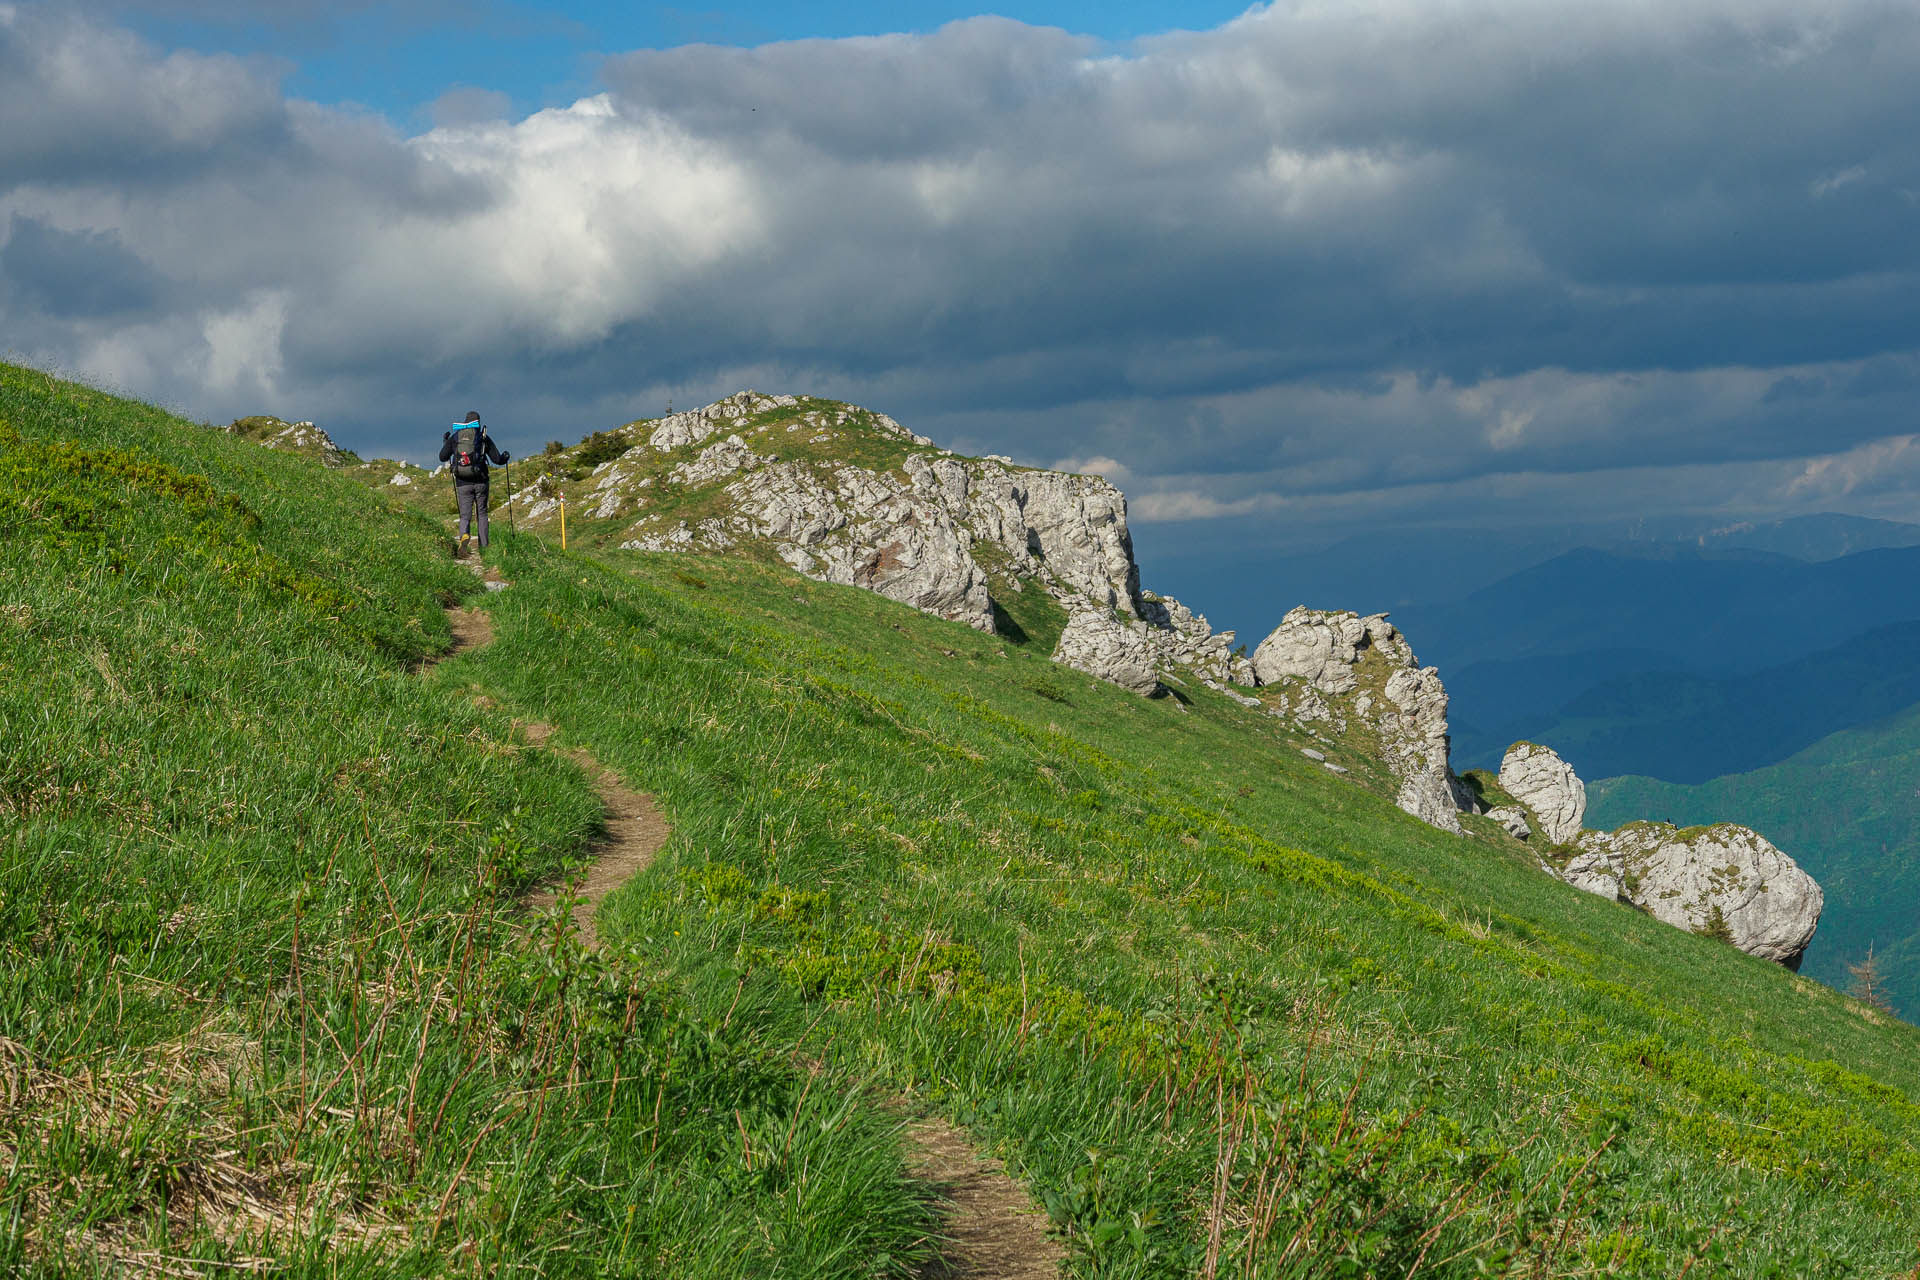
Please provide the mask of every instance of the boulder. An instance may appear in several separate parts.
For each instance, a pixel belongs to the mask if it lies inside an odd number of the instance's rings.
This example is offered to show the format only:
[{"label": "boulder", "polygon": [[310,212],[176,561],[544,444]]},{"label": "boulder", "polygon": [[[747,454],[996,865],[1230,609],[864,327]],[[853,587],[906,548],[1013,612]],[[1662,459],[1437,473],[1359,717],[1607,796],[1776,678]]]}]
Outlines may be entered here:
[{"label": "boulder", "polygon": [[1586,788],[1572,768],[1551,749],[1534,743],[1522,742],[1511,746],[1503,759],[1499,773],[1499,786],[1528,808],[1539,822],[1542,834],[1553,844],[1567,843],[1581,832],[1586,808]]},{"label": "boulder", "polygon": [[1258,646],[1251,660],[1253,675],[1263,685],[1295,679],[1322,693],[1349,693],[1355,688],[1354,668],[1361,649],[1373,641],[1397,634],[1383,614],[1364,618],[1350,612],[1330,612],[1299,607],[1290,611],[1279,626]]},{"label": "boulder", "polygon": [[1105,610],[1083,609],[1072,614],[1052,655],[1053,660],[1147,697],[1160,689],[1154,666],[1155,649],[1142,633]]},{"label": "boulder", "polygon": [[1532,837],[1533,830],[1526,812],[1518,806],[1501,806],[1489,810],[1486,816],[1498,824],[1516,839],[1525,841]]},{"label": "boulder", "polygon": [[1574,841],[1575,855],[1560,875],[1579,888],[1631,904],[1668,923],[1693,932],[1723,936],[1740,950],[1796,969],[1818,923],[1825,902],[1822,888],[1787,855],[1751,829],[1729,823],[1683,830],[1666,823],[1639,822],[1609,833],[1584,832]]}]

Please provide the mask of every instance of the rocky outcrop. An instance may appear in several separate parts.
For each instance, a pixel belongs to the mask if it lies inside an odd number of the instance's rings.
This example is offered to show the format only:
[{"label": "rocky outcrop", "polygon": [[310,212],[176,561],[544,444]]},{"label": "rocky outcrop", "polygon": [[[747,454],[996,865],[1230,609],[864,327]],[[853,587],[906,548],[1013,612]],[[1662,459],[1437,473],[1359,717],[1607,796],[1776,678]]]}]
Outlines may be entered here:
[{"label": "rocky outcrop", "polygon": [[[1681,832],[1665,824],[1637,823],[1611,833],[1585,832],[1586,788],[1571,766],[1549,747],[1518,742],[1503,759],[1497,785],[1518,804],[1503,803],[1486,814],[1513,838],[1564,847],[1539,856],[1544,870],[1580,888],[1629,903],[1679,927],[1723,937],[1748,953],[1795,966],[1813,934],[1823,904],[1821,889],[1793,860],[1752,830],[1730,824]],[[1358,737],[1360,750],[1384,762],[1396,783],[1398,807],[1441,829],[1460,832],[1458,813],[1474,811],[1477,801],[1449,768],[1448,697],[1436,670],[1420,666],[1406,640],[1383,616],[1296,608],[1260,645],[1250,661],[1270,713],[1288,717],[1315,736]]]},{"label": "rocky outcrop", "polygon": [[1812,937],[1824,903],[1820,886],[1787,855],[1753,830],[1730,823],[1681,831],[1666,823],[1637,822],[1611,832],[1583,831],[1587,789],[1570,765],[1549,748],[1524,741],[1511,747],[1502,762],[1498,786],[1520,803],[1493,809],[1487,814],[1516,839],[1531,840],[1536,833],[1562,850],[1541,855],[1540,865],[1551,874],[1583,890],[1630,904],[1678,928],[1719,937],[1748,953],[1795,967]]},{"label": "rocky outcrop", "polygon": [[297,453],[317,460],[331,468],[343,467],[357,460],[348,452],[338,448],[327,432],[310,421],[289,422],[270,415],[255,415],[235,420],[221,430],[255,442],[266,448]]},{"label": "rocky outcrop", "polygon": [[983,631],[994,630],[986,574],[970,554],[971,539],[946,505],[919,489],[891,486],[871,471],[849,466],[822,469],[757,457],[743,447],[726,455],[740,476],[725,487],[732,511],[729,537],[751,537],[770,544],[787,564],[809,577],[864,588]]},{"label": "rocky outcrop", "polygon": [[1088,608],[1072,613],[1052,656],[1053,660],[1147,697],[1157,692],[1161,686],[1156,674],[1156,653],[1139,624],[1131,625],[1105,610]]},{"label": "rocky outcrop", "polygon": [[1452,773],[1449,761],[1448,698],[1436,668],[1421,668],[1409,644],[1384,614],[1365,617],[1352,613],[1302,608],[1293,609],[1255,651],[1249,666],[1261,685],[1275,687],[1268,699],[1269,710],[1310,726],[1324,725],[1339,734],[1359,729],[1368,751],[1384,763],[1397,782],[1396,804],[1403,810],[1443,830],[1460,834],[1459,812],[1473,808],[1473,800]]},{"label": "rocky outcrop", "polygon": [[1263,686],[1298,681],[1322,693],[1339,694],[1352,692],[1358,683],[1355,671],[1362,649],[1396,632],[1383,614],[1365,618],[1351,612],[1327,612],[1302,607],[1291,610],[1280,624],[1257,648],[1250,662],[1255,677]]},{"label": "rocky outcrop", "polygon": [[[609,441],[623,452],[599,462],[578,493],[566,494],[577,516],[629,522],[617,542],[628,550],[712,551],[758,545],[808,577],[869,589],[985,632],[995,630],[993,592],[1042,590],[1072,618],[1099,613],[1131,634],[1124,661],[1112,659],[1121,643],[1106,626],[1082,622],[1073,641],[1056,647],[1061,659],[1089,670],[1119,672],[1126,688],[1141,684],[1138,668],[1190,672],[1215,688],[1255,683],[1250,663],[1232,652],[1233,633],[1214,634],[1205,619],[1172,600],[1141,594],[1122,492],[1101,477],[1016,467],[1006,457],[966,458],[941,450],[888,417],[849,405],[743,391],[707,406],[592,437],[601,459]],[[559,492],[529,487],[517,501],[530,522],[557,517]],[[564,450],[548,471],[566,466]]]},{"label": "rocky outcrop", "polygon": [[1794,860],[1751,829],[1731,824],[1681,830],[1669,824],[1641,822],[1608,833],[1586,832],[1576,837],[1575,855],[1559,874],[1579,888],[1631,904],[1676,927],[1723,938],[1745,952],[1795,968],[1813,936],[1825,902],[1822,889]]},{"label": "rocky outcrop", "polygon": [[1499,786],[1531,811],[1547,841],[1556,844],[1566,843],[1581,832],[1587,801],[1585,786],[1571,767],[1551,749],[1534,743],[1522,742],[1511,746],[1503,759],[1498,776]]},{"label": "rocky outcrop", "polygon": [[[1008,557],[1015,572],[1041,575],[1069,593],[1084,597],[1095,605],[1137,616],[1139,585],[1123,494],[1103,478],[1046,471],[1019,471],[994,457],[965,464],[949,456],[937,482],[948,496],[962,493],[971,530]],[[958,481],[958,473],[966,475],[964,491]],[[907,473],[916,471],[910,458]]]}]

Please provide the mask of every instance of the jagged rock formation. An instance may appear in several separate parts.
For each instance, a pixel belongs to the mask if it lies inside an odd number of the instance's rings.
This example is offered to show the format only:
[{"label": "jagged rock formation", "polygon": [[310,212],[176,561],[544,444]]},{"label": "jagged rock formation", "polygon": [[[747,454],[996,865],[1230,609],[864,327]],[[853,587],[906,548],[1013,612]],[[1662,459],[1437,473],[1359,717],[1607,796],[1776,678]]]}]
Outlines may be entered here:
[{"label": "jagged rock formation", "polygon": [[[964,459],[940,450],[885,415],[836,404],[746,392],[654,423],[645,440],[596,470],[590,500],[596,519],[637,515],[621,546],[646,550],[723,550],[748,540],[767,545],[787,564],[810,577],[865,588],[986,632],[994,629],[986,561],[1042,583],[1069,606],[1086,603],[1134,614],[1138,587],[1122,495],[1102,479],[1015,469],[995,460]],[[666,508],[685,505],[686,493],[718,486],[715,514],[699,521],[674,520]],[[826,446],[849,443],[842,458]]]},{"label": "jagged rock formation", "polygon": [[1503,760],[1498,774],[1499,787],[1524,804],[1539,822],[1541,832],[1549,842],[1560,845],[1581,833],[1587,800],[1585,786],[1571,767],[1551,749],[1534,743],[1522,742],[1510,747]]},{"label": "jagged rock formation", "polygon": [[[1134,689],[1148,684],[1139,671],[1189,670],[1211,685],[1252,684],[1251,666],[1232,654],[1233,633],[1214,634],[1204,619],[1172,600],[1141,594],[1122,493],[1102,478],[1015,467],[1005,457],[965,458],[935,446],[887,416],[840,403],[744,391],[707,406],[589,438],[611,449],[574,493],[550,471],[515,500],[531,525],[554,517],[564,496],[575,519],[624,522],[615,540],[621,548],[654,551],[718,551],[761,546],[800,573],[825,581],[862,587],[979,630],[994,632],[996,592],[1044,591],[1071,620],[1075,635],[1055,647],[1060,661]],[[1101,614],[1112,626],[1081,619]]]},{"label": "jagged rock formation", "polygon": [[1358,683],[1355,671],[1362,649],[1397,633],[1384,614],[1365,618],[1351,612],[1328,612],[1299,607],[1290,611],[1279,625],[1257,648],[1250,662],[1256,677],[1262,685],[1279,684],[1289,680],[1299,681],[1324,694],[1352,693]]},{"label": "jagged rock formation", "polygon": [[1270,711],[1308,724],[1323,723],[1338,734],[1358,728],[1370,739],[1368,752],[1383,762],[1398,783],[1397,806],[1444,831],[1462,832],[1457,813],[1471,809],[1474,802],[1450,770],[1447,720],[1448,698],[1435,668],[1421,668],[1410,646],[1384,614],[1363,617],[1351,612],[1320,611],[1302,607],[1292,610],[1256,650],[1250,664],[1260,684],[1277,688],[1266,700]]},{"label": "jagged rock formation", "polygon": [[1194,614],[1177,600],[1142,591],[1138,597],[1138,615],[1146,625],[1145,635],[1159,655],[1161,665],[1191,669],[1206,683],[1248,706],[1258,702],[1225,688],[1228,684],[1251,686],[1258,683],[1250,660],[1233,652],[1234,631],[1214,632],[1203,615]]},{"label": "jagged rock formation", "polygon": [[1815,931],[1825,901],[1822,888],[1787,855],[1751,829],[1728,823],[1683,831],[1665,823],[1640,822],[1610,833],[1586,832],[1576,837],[1576,854],[1559,874],[1576,887],[1629,903],[1676,927],[1722,937],[1743,951],[1796,968]]},{"label": "jagged rock formation", "polygon": [[1143,632],[1118,620],[1110,611],[1088,608],[1072,614],[1052,655],[1053,660],[1145,696],[1158,692],[1161,686],[1156,675],[1156,651]]},{"label": "jagged rock formation", "polygon": [[[1518,804],[1502,804],[1485,815],[1516,839],[1573,847],[1572,860],[1551,851],[1539,859],[1542,868],[1580,888],[1632,904],[1677,927],[1722,936],[1749,953],[1795,966],[1811,938],[1822,907],[1821,889],[1792,859],[1751,830],[1729,824],[1683,833],[1662,824],[1638,823],[1612,833],[1582,832],[1587,790],[1570,765],[1548,747],[1519,742],[1503,759],[1497,785]],[[1477,802],[1450,770],[1446,692],[1435,669],[1420,667],[1407,641],[1385,617],[1297,608],[1258,646],[1251,663],[1270,713],[1289,717],[1310,731],[1360,737],[1362,752],[1382,761],[1398,784],[1397,806],[1442,830],[1460,832],[1459,812],[1473,812]]]}]

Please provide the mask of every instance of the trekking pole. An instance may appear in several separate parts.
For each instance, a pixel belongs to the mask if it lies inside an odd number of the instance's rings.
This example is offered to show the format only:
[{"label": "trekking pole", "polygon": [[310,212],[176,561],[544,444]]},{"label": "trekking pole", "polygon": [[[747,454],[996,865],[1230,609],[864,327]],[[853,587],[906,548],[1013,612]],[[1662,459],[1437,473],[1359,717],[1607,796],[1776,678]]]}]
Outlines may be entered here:
[{"label": "trekking pole", "polygon": [[513,487],[511,479],[511,465],[509,460],[506,465],[506,474],[509,493],[508,506],[509,512],[510,534],[517,536],[517,530],[513,505]]},{"label": "trekking pole", "polygon": [[566,503],[563,495],[560,500],[560,521],[561,547],[564,552],[567,548],[566,513]]}]

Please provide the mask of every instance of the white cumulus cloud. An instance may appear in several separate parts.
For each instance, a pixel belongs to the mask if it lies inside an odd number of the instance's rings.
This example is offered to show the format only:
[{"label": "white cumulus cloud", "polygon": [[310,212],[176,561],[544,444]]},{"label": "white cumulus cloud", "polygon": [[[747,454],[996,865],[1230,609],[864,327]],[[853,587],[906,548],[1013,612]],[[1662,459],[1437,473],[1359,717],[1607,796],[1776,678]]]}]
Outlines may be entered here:
[{"label": "white cumulus cloud", "polygon": [[543,440],[752,384],[866,400],[953,444],[1127,476],[1141,520],[1298,516],[1469,485],[1513,503],[1541,502],[1562,476],[1627,507],[1661,474],[1721,467],[1727,495],[1761,493],[1753,471],[1867,448],[1920,431],[1920,246],[1906,193],[1920,188],[1920,10],[1868,0],[1690,0],[1543,5],[1527,0],[1282,0],[1211,31],[1168,33],[1115,51],[1057,29],[981,17],[920,35],[633,52],[606,61],[597,93],[515,121],[483,84],[442,105],[435,129],[411,135],[379,117],[288,98],[274,65],[157,48],[78,9],[7,8],[0,34],[0,344],[214,417],[259,409],[330,420],[349,442],[398,454],[452,399]]}]

